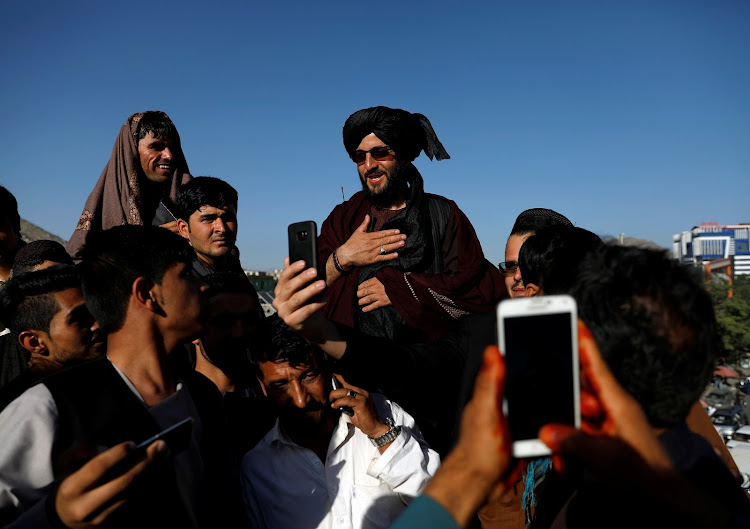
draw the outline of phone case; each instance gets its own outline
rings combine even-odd
[[[539,427],[549,422],[564,422],[580,428],[580,397],[576,302],[571,296],[559,295],[503,300],[497,305],[498,329],[498,343],[501,351],[506,358],[507,374],[504,412],[508,418],[514,440],[512,445],[514,457],[523,458],[550,455],[550,450],[536,436]],[[506,326],[510,334],[506,341]]]
[[[288,236],[289,254],[290,264],[299,260],[304,260],[307,267],[312,267],[317,270],[320,278],[320,269],[318,268],[317,249],[317,227],[315,221],[303,221],[288,225]]]

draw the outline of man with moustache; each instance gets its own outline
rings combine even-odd
[[[323,316],[327,302],[305,303],[312,295],[321,293],[325,285],[322,280],[309,284],[317,277],[300,262],[286,263],[275,290],[274,306],[284,321],[311,342],[316,343],[336,362],[336,369],[353,383],[372,391],[382,392],[395,399],[415,417],[431,446],[441,454],[446,454],[453,440],[456,417],[469,399],[485,346],[497,342],[496,316],[494,310],[469,315],[460,319],[457,326],[438,340],[408,343],[382,338],[374,339],[341,324],[335,325]],[[537,208],[520,213],[512,231],[527,236],[538,229],[558,223],[570,225],[570,221],[562,215],[549,209]],[[511,234],[506,255],[510,259],[513,244],[517,239]],[[500,288],[494,304],[507,296],[505,288]],[[303,290],[307,291],[304,298],[300,298]]]
[[[236,247],[238,193],[232,186],[218,178],[200,175],[179,188],[176,199],[177,225],[179,234],[189,241],[195,252],[193,263],[193,270],[201,279],[215,272],[229,271],[244,274],[239,259],[239,252]]]
[[[177,218],[172,214],[173,204],[178,188],[192,178],[181,148],[180,137],[174,124],[163,111],[147,111],[131,115],[121,128],[114,145],[112,154],[97,183],[87,199],[77,226],[66,246],[67,252],[78,261],[80,252],[90,234],[124,224],[141,225],[160,225],[177,232]]]
[[[322,226],[319,241],[319,259],[328,285],[326,315],[337,322],[354,327],[370,335],[411,342],[438,338],[454,328],[458,318],[468,313],[491,310],[502,293],[502,276],[486,259],[471,223],[454,202],[443,197],[424,192],[422,176],[412,162],[423,150],[430,159],[444,160],[449,157],[426,116],[399,109],[378,106],[357,111],[348,118],[343,128],[344,145],[351,159],[356,163],[363,190],[334,209]]]
[[[270,321],[270,334],[267,346],[255,355],[257,375],[265,393],[278,411],[278,419],[272,430],[243,458],[241,470],[246,509],[254,528],[295,529],[303,527],[362,529],[386,528],[423,489],[439,465],[439,457],[424,441],[412,417],[396,404],[379,395],[348,384],[339,376],[333,374],[321,350],[309,344],[277,317]],[[339,387],[334,390],[332,377],[336,377]]]

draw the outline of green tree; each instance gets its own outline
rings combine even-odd
[[[714,302],[717,320],[722,337],[729,363],[735,363],[746,354],[750,354],[750,275],[736,276],[731,288],[733,295],[729,297],[730,287],[727,280],[718,276],[713,276],[708,287]]]

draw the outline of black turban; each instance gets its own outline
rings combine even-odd
[[[547,227],[558,225],[563,225],[572,227],[573,223],[567,218],[561,214],[553,210],[544,208],[532,208],[524,211],[518,216],[511,231],[511,235],[519,235],[538,231]]]
[[[437,137],[428,119],[422,114],[381,106],[359,110],[348,117],[343,128],[343,139],[345,148],[352,160],[356,150],[363,138],[372,133],[394,150],[398,158],[410,162],[414,160],[419,154],[423,150],[430,159],[444,160],[450,157]]]

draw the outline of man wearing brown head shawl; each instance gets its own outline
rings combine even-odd
[[[125,224],[144,225],[161,225],[177,232],[177,220],[171,212],[178,187],[191,178],[181,147],[179,134],[169,117],[162,111],[148,111],[131,115],[121,128],[115,143],[112,154],[96,185],[86,201],[82,215],[66,247],[68,253],[76,259],[88,236],[93,231],[98,231]]]
[[[504,292],[503,277],[485,258],[471,223],[452,200],[423,192],[423,178],[412,163],[422,150],[431,159],[443,160],[449,157],[425,115],[380,106],[357,111],[348,118],[343,129],[344,146],[357,167],[363,190],[335,208],[323,224],[319,240],[319,262],[324,263],[329,301],[324,310],[330,319],[359,329],[366,333],[411,342],[437,338],[448,332],[461,315],[492,309]]]

